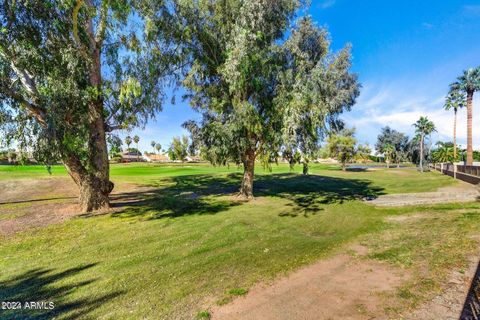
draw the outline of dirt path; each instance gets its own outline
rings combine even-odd
[[[480,196],[479,187],[463,182],[459,181],[458,185],[441,188],[434,192],[414,193],[396,194],[382,195],[375,199],[365,202],[378,206],[404,206],[411,205],[434,204],[441,203],[464,202],[470,202],[478,200]]]
[[[331,258],[323,260],[295,272],[290,275],[275,282],[271,286],[259,285],[250,290],[246,296],[238,298],[228,305],[212,309],[213,319],[245,320],[258,319],[268,320],[323,319],[380,319],[385,318],[383,307],[383,296],[387,293],[391,292],[409,278],[405,272],[379,262],[355,258],[347,254],[340,254]]]

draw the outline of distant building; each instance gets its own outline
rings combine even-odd
[[[143,157],[144,161],[151,162],[171,162],[171,160],[168,155],[169,154],[144,154]]]
[[[202,161],[200,157],[198,156],[189,156],[185,157],[184,161],[189,162],[200,162]]]
[[[122,160],[120,161],[124,163],[135,162],[142,162],[146,161],[144,157],[141,153],[133,152],[124,152],[121,154]]]

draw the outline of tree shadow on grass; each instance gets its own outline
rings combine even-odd
[[[163,179],[150,184],[148,190],[129,192],[112,196],[112,207],[119,209],[112,213],[112,217],[123,217],[146,216],[151,219],[173,218],[188,215],[194,215],[215,214],[227,210],[232,207],[240,205],[240,202],[227,199],[220,199],[209,196],[220,196],[230,194],[237,190],[236,182],[238,178],[234,175],[223,176],[207,175],[189,175]]]
[[[291,201],[290,207],[293,209],[288,212],[281,213],[280,216],[288,216],[292,217],[301,216],[307,217],[322,210],[324,205],[333,204],[341,204],[347,201],[359,200],[365,197],[375,198],[384,193],[382,188],[372,185],[372,181],[359,179],[348,179],[325,176],[315,175],[276,174],[271,176],[263,176],[258,180],[256,185],[257,195],[264,196],[280,197]]]
[[[85,318],[89,313],[103,304],[123,294],[123,292],[114,292],[100,296],[90,298],[68,299],[69,295],[79,288],[93,283],[96,279],[87,280],[68,284],[60,284],[59,282],[67,279],[78,274],[83,271],[97,265],[95,264],[90,264],[79,267],[71,268],[63,271],[57,272],[53,269],[43,269],[37,268],[0,282],[0,302],[20,302],[22,308],[18,309],[10,309],[0,308],[0,319],[42,319],[65,318],[72,319]],[[32,302],[41,302],[45,303],[43,308],[26,308],[27,301],[30,306]],[[53,302],[53,309],[49,303],[48,302]]]
[[[148,190],[118,194],[112,197],[112,206],[118,209],[112,216],[121,217],[148,216],[148,219],[172,218],[187,215],[194,215],[215,214],[244,203],[230,198],[219,198],[215,196],[230,195],[238,191],[242,174],[230,174],[226,176],[218,175],[189,175],[160,180],[152,184]],[[290,200],[291,209],[279,215],[293,217],[301,215],[307,217],[322,210],[322,206],[329,204],[355,200],[365,197],[375,198],[383,193],[383,189],[372,185],[371,181],[358,179],[347,179],[316,175],[306,176],[295,174],[274,174],[270,175],[256,175],[254,185],[255,196],[279,197]]]

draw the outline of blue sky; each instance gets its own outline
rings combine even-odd
[[[463,69],[480,65],[480,1],[435,0],[312,0],[308,12],[320,26],[326,26],[331,33],[333,50],[340,50],[347,42],[353,45],[353,71],[358,73],[363,87],[357,103],[350,112],[342,116],[348,125],[356,127],[358,140],[373,146],[381,127],[388,125],[411,136],[413,132],[412,124],[423,114],[435,122],[438,132],[433,135],[433,140],[452,140],[452,130],[453,112],[444,111],[442,107],[449,83],[453,82]],[[150,141],[154,140],[161,143],[163,148],[167,147],[173,136],[187,133],[180,126],[186,120],[199,118],[198,114],[191,110],[187,101],[183,102],[178,99],[174,106],[167,101],[162,112],[142,130],[134,130],[130,135],[137,134],[141,137],[140,150],[151,150]],[[474,146],[480,149],[480,92],[475,100],[474,117]],[[466,113],[463,109],[459,114],[458,144],[466,145]]]

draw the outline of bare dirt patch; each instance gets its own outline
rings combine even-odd
[[[65,178],[48,178],[32,180],[28,179],[0,181],[0,235],[11,235],[25,230],[44,227],[52,224],[59,223],[74,217],[82,215],[78,202],[78,189],[72,180]],[[145,194],[151,189],[131,184],[122,184],[116,186],[112,195],[112,202],[114,206],[111,210],[112,213],[120,207],[140,201]]]
[[[452,186],[441,188],[434,192],[413,193],[397,194],[382,195],[375,199],[366,201],[368,203],[378,206],[399,206],[431,204],[462,202],[470,202],[477,201],[480,196],[479,187],[463,182],[459,182],[454,186]]]
[[[256,285],[246,296],[238,298],[228,305],[212,308],[213,319],[227,319],[231,320],[250,319],[278,320],[285,319],[293,320],[298,319],[368,319],[385,317],[383,306],[385,294],[392,292],[408,279],[408,275],[403,271],[392,267],[380,262],[355,258],[346,254],[340,254],[331,258],[323,260],[293,273],[287,277],[277,280],[271,285]],[[363,253],[364,248],[356,248]]]
[[[50,224],[60,222],[79,214],[79,209],[77,203],[78,192],[74,183],[68,179],[58,178],[52,178],[50,179],[41,179],[33,180],[27,179],[4,181],[0,181],[0,216],[0,234],[5,235],[10,235],[28,229],[46,226]]]

